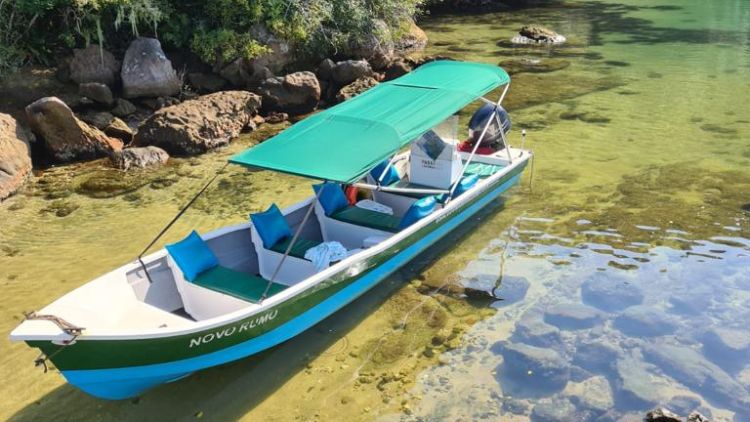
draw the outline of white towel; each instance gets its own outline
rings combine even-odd
[[[348,255],[347,250],[341,243],[334,241],[330,242],[325,242],[307,250],[304,255],[305,259],[312,261],[317,271],[321,271],[329,266],[332,261],[337,261],[345,259]]]
[[[393,211],[392,208],[374,201],[366,199],[357,202],[356,205],[357,207],[386,214],[393,215]]]

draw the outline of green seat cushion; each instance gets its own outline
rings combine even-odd
[[[331,217],[339,221],[394,233],[399,231],[400,218],[395,216],[365,209],[354,206],[351,206],[335,212]]]
[[[297,258],[304,259],[305,252],[309,249],[313,248],[319,245],[321,242],[306,239],[299,237],[295,242],[289,254],[289,255]],[[283,239],[272,246],[270,249],[283,255],[291,242],[292,237],[288,237]]]
[[[258,302],[266,288],[268,281],[260,277],[237,271],[225,267],[217,266],[198,275],[196,279],[191,282],[196,285],[241,299],[251,302]],[[288,286],[276,283],[272,283],[267,295],[269,297],[286,289]]]
[[[498,165],[486,164],[485,163],[471,162],[467,167],[463,175],[476,175],[481,178],[485,178],[490,176],[501,170],[503,167]]]

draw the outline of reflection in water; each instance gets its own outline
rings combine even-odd
[[[750,416],[734,414],[750,408],[750,201],[750,101],[750,4],[744,0],[653,2],[646,8],[637,0],[568,2],[501,13],[427,17],[422,23],[431,40],[428,53],[506,65],[514,74],[507,105],[516,127],[530,131],[526,145],[535,151],[533,184],[527,176],[502,209],[478,216],[474,231],[443,241],[444,255],[424,257],[353,305],[298,338],[260,356],[202,372],[149,393],[131,402],[100,402],[64,385],[57,373],[42,375],[31,366],[35,352],[1,338],[0,368],[0,419],[151,419],[354,420],[427,418],[433,420],[616,420],[660,403],[685,414],[696,408],[720,421],[746,421]],[[143,175],[116,175],[96,163],[61,167],[38,174],[28,190],[0,205],[0,332],[9,332],[25,310],[37,309],[87,280],[132,259],[228,156],[268,133],[240,138],[225,150],[191,159],[175,159],[170,167]],[[275,199],[283,207],[310,194],[309,182],[229,167],[218,179],[214,189],[163,239],[170,242],[193,227],[203,231],[243,220]],[[568,36],[569,44],[551,48],[512,47],[507,41],[521,24],[541,22]],[[519,131],[513,131],[511,142],[520,144]]]
[[[496,291],[502,297],[505,292],[511,298],[497,303],[498,313],[474,326],[467,334],[463,346],[440,357],[444,365],[422,372],[416,389],[423,397],[414,415],[439,420],[517,419],[552,420],[592,420],[605,415],[609,421],[627,413],[642,414],[653,406],[666,404],[683,413],[697,410],[718,420],[732,420],[734,412],[740,412],[737,421],[747,417],[750,406],[750,330],[750,241],[734,238],[729,246],[724,235],[708,240],[691,240],[689,248],[647,247],[638,242],[633,248],[607,245],[602,236],[586,230],[589,241],[574,243],[544,235],[554,222],[520,217],[506,232],[507,248],[491,244],[461,272],[467,286],[478,289],[490,289],[505,261],[503,279],[512,282]],[[659,237],[670,237],[666,230],[648,228]],[[612,267],[613,258],[628,269]]]

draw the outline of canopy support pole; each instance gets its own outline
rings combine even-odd
[[[188,209],[206,190],[224,170],[229,165],[228,161],[203,187],[177,214],[146,247],[138,256],[137,259],[145,273],[149,283],[153,283],[145,264],[142,259],[143,255],[157,242]]]
[[[374,190],[382,192],[401,193],[429,194],[444,194],[449,192],[448,190],[438,189],[424,189],[402,188],[382,186],[378,185],[374,185],[366,183],[354,183],[353,186],[364,189],[370,190]]]
[[[480,144],[483,140],[493,120],[491,117],[487,122],[475,144],[468,159],[464,164],[461,171],[461,176],[451,187],[446,200],[446,204],[450,201],[454,192],[461,180],[461,178],[472,161]],[[492,111],[493,115],[497,120],[496,111],[502,102],[509,89],[510,83],[508,83],[505,87],[500,97],[496,103],[493,103],[494,107]],[[500,124],[500,133],[503,134],[502,124]],[[502,138],[505,143],[504,134]]]
[[[315,196],[311,202],[304,217],[294,234],[281,259],[275,269],[271,277],[268,281],[267,285],[260,299],[261,304],[266,299],[269,291],[283,264],[290,253],[301,232],[313,211],[323,189],[322,188],[315,191]]]

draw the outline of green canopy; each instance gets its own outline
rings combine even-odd
[[[372,168],[407,144],[487,92],[510,81],[508,74],[501,68],[485,64],[451,61],[436,61],[421,66],[414,71],[397,79],[379,84],[354,98],[304,119],[272,138],[230,158],[231,163],[299,175],[312,178],[349,183],[357,181]]]

